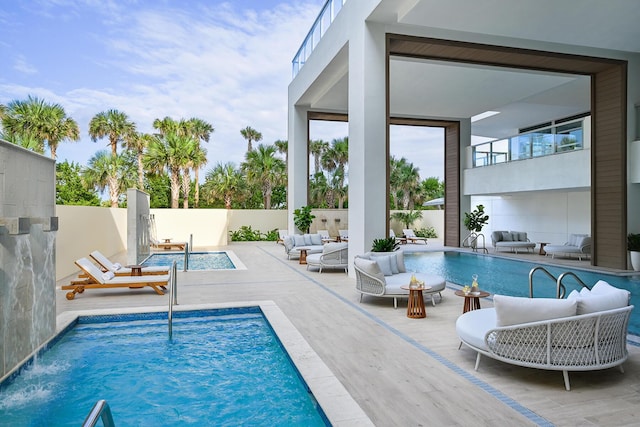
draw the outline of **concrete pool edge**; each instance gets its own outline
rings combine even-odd
[[[334,426],[373,426],[373,423],[343,385],[312,348],[274,301],[265,300],[210,304],[195,304],[174,306],[173,311],[189,311],[215,309],[254,307],[259,307],[280,341],[330,423]],[[84,316],[131,314],[166,312],[168,307],[153,306],[134,308],[82,310],[65,312],[57,316],[56,329],[56,336],[76,321],[79,317]]]

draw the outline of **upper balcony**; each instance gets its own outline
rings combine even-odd
[[[347,0],[326,0],[323,7],[292,61],[292,76],[294,79],[308,58],[335,18]]]

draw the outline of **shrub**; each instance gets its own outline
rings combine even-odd
[[[374,239],[371,252],[391,252],[397,250],[399,244],[393,236],[388,238],[378,239]]]
[[[271,230],[264,234],[262,240],[269,241],[277,241],[279,237],[278,231],[277,227],[276,229]]]
[[[243,226],[237,231],[231,231],[231,241],[258,241],[262,240],[260,231],[256,230],[254,231],[251,226]]]
[[[434,227],[426,227],[428,228],[415,229],[414,231],[417,237],[433,238],[437,238],[438,237]]]

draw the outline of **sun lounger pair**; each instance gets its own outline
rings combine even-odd
[[[162,248],[166,250],[170,250],[171,249],[176,248],[183,251],[186,245],[186,242],[172,242],[170,238],[166,238],[161,242],[155,239],[151,238],[150,243],[151,241],[151,247],[156,248]]]
[[[170,276],[167,274],[161,274],[138,276],[116,276],[113,271],[102,272],[99,268],[86,258],[82,258],[74,262],[79,267],[86,277],[80,277],[69,284],[61,287],[62,290],[71,290],[66,295],[67,300],[73,300],[76,293],[82,293],[87,289],[122,288],[134,288],[151,287],[158,295],[164,295],[163,288],[167,287]]]

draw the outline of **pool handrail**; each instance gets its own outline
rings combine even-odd
[[[183,270],[185,273],[188,269],[189,256],[190,246],[188,242],[186,244],[185,242],[184,253],[184,266]]]
[[[177,262],[174,260],[172,263],[169,288],[169,297],[168,320],[168,329],[169,339],[172,339],[172,321],[173,305],[176,304],[177,306]]]
[[[535,266],[529,273],[529,298],[533,298],[533,276],[536,271],[541,271],[543,272],[556,283],[556,298],[560,299],[565,297],[566,293],[566,288],[563,283],[564,278],[568,276],[572,276],[575,280],[585,288],[590,289],[576,274],[570,271],[562,272],[557,278],[550,273],[547,269],[541,266]]]
[[[106,400],[101,399],[97,401],[86,418],[81,427],[94,427],[100,418],[104,427],[115,427],[114,421],[112,415],[110,408]]]

